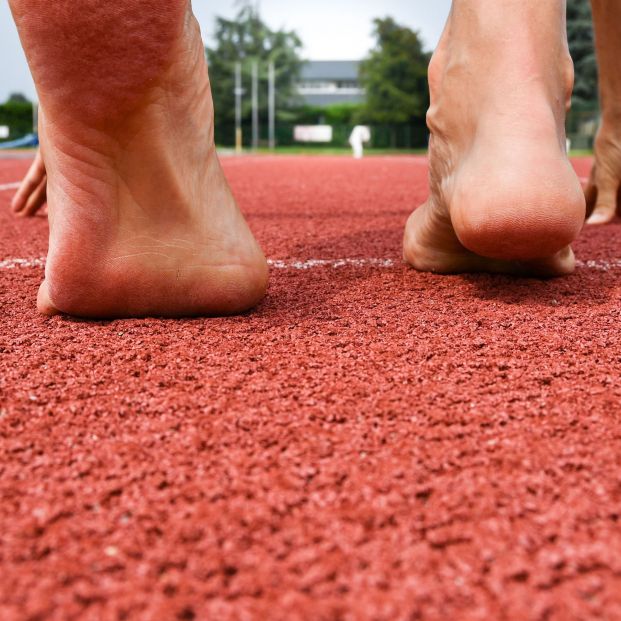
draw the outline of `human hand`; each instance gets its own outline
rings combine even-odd
[[[585,192],[587,207],[587,224],[593,225],[609,223],[615,216],[621,206],[621,128],[612,127],[605,122],[598,133],[595,144],[595,162]]]
[[[31,217],[35,215],[47,201],[47,178],[46,169],[40,151],[39,151],[13,199],[11,205],[13,212],[17,215],[24,217]]]

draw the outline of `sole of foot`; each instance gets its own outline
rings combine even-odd
[[[440,273],[491,272],[548,277],[565,275],[574,271],[575,259],[570,246],[583,228],[585,216],[585,200],[580,183],[567,157],[564,123],[573,83],[573,67],[561,35],[563,19],[560,5],[546,5],[547,19],[557,30],[558,48],[544,47],[536,43],[537,36],[515,38],[510,47],[501,35],[508,22],[505,13],[498,12],[495,4],[486,2],[490,17],[499,21],[499,27],[460,9],[464,4],[456,3],[429,70],[429,76],[432,104],[428,114],[430,133],[430,198],[414,212],[407,223],[404,242],[404,260],[418,270]],[[515,4],[510,7],[529,29],[533,28],[529,11],[541,11],[534,3]],[[537,35],[546,40],[552,35],[543,31]]]
[[[407,224],[404,242],[404,260],[418,270],[440,273],[486,272],[547,277],[567,275],[574,271],[575,261],[570,245],[578,235],[584,223],[585,205],[580,183],[566,157],[560,152],[548,158],[533,157],[533,148],[522,153],[509,142],[510,152],[506,157],[496,153],[480,157],[475,150],[456,171],[441,183],[442,189],[432,193],[428,201],[412,214]]]

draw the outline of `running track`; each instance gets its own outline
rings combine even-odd
[[[482,275],[443,277],[414,272],[399,264],[401,229],[410,209],[426,195],[426,165],[424,159],[265,158],[226,159],[224,167],[241,204],[273,264],[269,296],[255,312],[237,318],[90,322],[38,316],[33,310],[46,244],[46,219],[16,220],[6,211],[12,191],[0,191],[0,616],[3,621],[83,620],[456,621],[493,620],[621,620],[621,300],[621,225],[588,230],[575,246],[582,265],[574,276],[549,282]],[[17,181],[28,165],[23,160],[0,162],[0,186]],[[575,163],[584,177],[589,162]]]

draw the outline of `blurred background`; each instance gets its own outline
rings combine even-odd
[[[450,9],[450,0],[427,2],[407,0],[385,0],[380,4],[372,0],[315,0],[311,3],[294,3],[287,0],[238,1],[228,0],[193,0],[194,10],[202,28],[216,108],[216,143],[222,148],[233,147],[239,140],[244,149],[272,149],[293,152],[310,150],[335,151],[345,150],[353,127],[361,124],[371,126],[371,148],[380,151],[417,151],[426,149],[428,137],[424,119],[429,102],[427,83],[427,66]],[[574,149],[590,151],[598,124],[597,70],[589,0],[568,0],[568,35],[577,74],[572,109],[568,119],[568,133]],[[18,139],[32,132],[36,108],[36,94],[6,1],[0,4],[0,142]],[[321,132],[298,131],[300,127],[323,127]]]

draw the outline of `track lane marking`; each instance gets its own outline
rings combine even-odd
[[[276,270],[283,270],[306,271],[318,268],[328,268],[337,269],[349,267],[358,268],[370,267],[378,269],[389,269],[404,265],[400,260],[386,258],[342,258],[340,259],[318,259],[296,260],[268,260],[269,266]],[[9,270],[31,268],[43,269],[46,262],[45,258],[13,258],[0,260],[0,270]],[[576,260],[576,268],[604,272],[621,269],[621,259],[612,259],[610,260]]]
[[[392,268],[399,263],[391,259],[369,258],[344,258],[342,259],[320,259],[298,260],[268,260],[269,266],[275,269],[282,270],[295,270],[304,271],[320,267],[329,267],[335,269],[346,267],[363,267]],[[45,268],[45,258],[13,258],[11,259],[0,260],[0,270],[9,270],[23,268]]]
[[[369,266],[381,268],[389,268],[394,267],[397,263],[392,259],[370,258],[344,258],[340,259],[319,259],[297,260],[268,260],[268,264],[275,269],[285,270],[289,269],[300,270],[307,270],[319,267],[330,267],[335,269],[343,267],[365,267]]]
[[[0,270],[9,270],[23,268],[44,268],[46,262],[44,258],[15,258],[11,259],[0,260]]]

